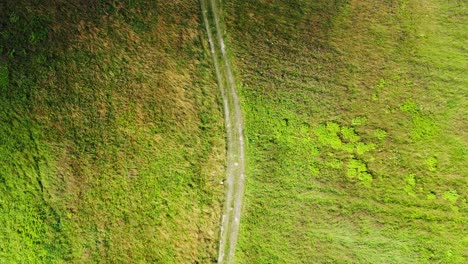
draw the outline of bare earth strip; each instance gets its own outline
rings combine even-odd
[[[242,199],[244,190],[245,168],[243,126],[242,116],[239,99],[236,90],[236,85],[227,54],[220,21],[216,0],[200,0],[201,7],[203,18],[207,33],[214,65],[223,101],[225,116],[225,123],[227,134],[227,156],[226,197],[222,219],[219,250],[218,263],[232,263],[233,261],[239,229]]]

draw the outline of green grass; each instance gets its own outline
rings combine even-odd
[[[245,203],[236,258],[240,263],[465,263],[467,258],[467,179],[466,96],[468,87],[466,46],[467,6],[463,1],[413,0],[372,1],[368,0],[262,1],[226,1],[224,6],[228,47],[238,74],[246,125],[248,168]],[[224,134],[221,104],[196,1],[34,1],[21,0],[0,2],[0,223],[0,263],[211,263],[216,258],[223,189],[219,183],[224,176]]]
[[[467,66],[466,46],[467,5],[461,1],[415,1],[409,0],[387,1],[351,1],[255,1],[228,1],[225,5],[228,38],[241,86],[248,144],[248,172],[245,202],[237,259],[239,263],[464,263],[468,257],[466,232],[467,216],[466,192],[467,158],[466,117],[468,80],[465,73]]]
[[[198,3],[191,1],[80,1],[5,1],[0,4],[0,214],[0,263],[175,263],[210,262],[216,256],[217,236],[223,194],[220,182],[223,177],[224,147],[223,119],[210,58],[207,52],[203,27],[200,23]]]

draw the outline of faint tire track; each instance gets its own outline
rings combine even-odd
[[[207,34],[214,66],[219,87],[221,91],[223,102],[227,140],[226,189],[226,195],[221,224],[221,229],[218,259],[218,263],[232,263],[233,261],[239,230],[242,200],[244,188],[245,170],[244,144],[243,131],[243,119],[239,99],[236,90],[236,84],[229,60],[226,51],[219,15],[219,11],[216,0],[200,0],[201,9],[203,20]]]

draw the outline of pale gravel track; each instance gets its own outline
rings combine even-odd
[[[218,258],[218,263],[232,263],[234,258],[235,249],[238,237],[241,212],[242,199],[244,190],[245,168],[244,143],[243,130],[243,121],[239,98],[236,91],[236,84],[227,53],[222,31],[217,0],[200,0],[202,15],[207,34],[219,88],[220,88],[223,101],[224,112],[227,137],[226,186],[226,195],[221,224],[220,240]]]

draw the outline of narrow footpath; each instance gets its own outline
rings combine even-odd
[[[221,25],[219,9],[217,0],[200,0],[202,15],[207,33],[211,53],[217,78],[223,101],[224,112],[227,137],[227,151],[226,178],[225,182],[226,190],[226,197],[223,211],[218,258],[218,263],[232,263],[234,258],[235,249],[239,230],[242,200],[244,189],[245,170],[243,122],[239,99],[236,90],[236,85],[230,63],[227,54]]]

